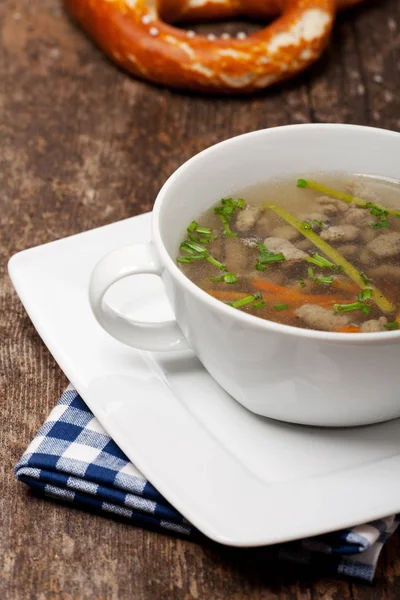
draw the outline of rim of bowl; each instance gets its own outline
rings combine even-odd
[[[282,324],[264,319],[232,308],[204,291],[188,278],[179,268],[166,249],[160,233],[159,224],[161,205],[170,188],[181,175],[185,171],[203,155],[211,153],[220,146],[228,145],[234,141],[244,137],[255,137],[265,135],[269,130],[318,129],[324,130],[333,129],[368,131],[379,136],[400,137],[400,133],[391,130],[360,125],[325,123],[311,123],[280,126],[256,130],[228,138],[209,147],[196,154],[186,161],[169,177],[160,190],[156,198],[152,213],[152,238],[164,263],[177,281],[191,294],[197,297],[212,309],[216,310],[242,325],[265,332],[272,332],[299,338],[311,339],[335,343],[365,344],[369,342],[378,342],[383,343],[400,339],[400,330],[370,333],[349,333],[327,332]]]

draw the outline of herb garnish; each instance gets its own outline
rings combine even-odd
[[[365,285],[368,285],[372,283],[371,279],[364,273],[360,273],[360,276]]]
[[[228,304],[234,308],[240,308],[253,303],[256,299],[258,301],[263,301],[263,296],[259,293],[257,293],[240,299]]]
[[[305,288],[306,286],[306,282],[304,280],[300,280],[299,283],[302,288]],[[311,267],[310,269],[312,270]]]
[[[301,224],[302,228],[306,230],[312,230],[312,226],[309,222],[305,221],[304,220]]]
[[[308,273],[308,277],[310,280],[314,280],[314,271],[312,267],[308,267],[307,271]]]
[[[219,261],[211,256],[209,256],[205,259],[209,262],[218,268],[223,271],[227,271],[227,269],[225,265],[224,265]]]
[[[358,297],[358,301],[363,302],[366,300],[368,300],[372,299],[372,289],[368,288],[366,288],[359,292]]]
[[[213,241],[218,238],[212,236],[212,228],[200,227],[196,221],[192,221],[192,222],[187,229],[189,241],[196,243],[198,242],[207,244]],[[194,236],[195,232],[198,236],[197,238]]]
[[[219,261],[210,255],[208,250],[203,246],[196,242],[190,241],[185,241],[180,244],[180,249],[186,256],[178,256],[176,260],[179,263],[185,264],[189,264],[196,260],[206,260],[215,266],[222,271],[226,272],[227,270],[225,266]]]
[[[281,262],[285,261],[285,257],[283,253],[279,253],[275,254],[275,253],[268,250],[263,243],[256,243],[260,251],[260,254],[257,260],[256,265],[256,270],[260,271],[264,271],[266,267],[265,265],[272,263]]]
[[[393,321],[395,322],[392,322],[384,324],[384,328],[388,330],[398,330],[399,328],[399,324],[397,321]]]
[[[332,276],[322,276],[324,277],[319,277],[315,279],[316,283],[322,284],[325,285],[330,285],[333,283],[334,279],[334,277]]]
[[[323,224],[322,221],[315,219],[313,219],[313,222],[317,227],[322,228]]]
[[[225,283],[230,284],[234,284],[238,282],[238,278],[236,274],[232,273],[226,273],[223,277]]]
[[[262,308],[266,304],[264,300],[259,300],[253,304],[252,308],[257,310],[258,309]]]
[[[318,254],[314,254],[310,257],[307,257],[305,260],[308,262],[312,263],[321,268],[325,268],[336,269],[337,267],[335,264]]]
[[[219,216],[221,220],[224,227],[224,232],[227,237],[237,237],[237,234],[232,232],[229,224],[237,208],[241,210],[244,209],[245,204],[243,199],[235,200],[232,198],[226,198],[221,200],[221,205],[214,208],[214,213]]]
[[[278,304],[274,305],[274,307],[275,311],[280,312],[284,310],[288,309],[289,306],[290,305],[282,303],[284,304]]]
[[[372,307],[367,305],[363,302],[359,301],[349,304],[334,304],[333,309],[335,314],[339,314],[361,310],[364,314],[368,314]]]

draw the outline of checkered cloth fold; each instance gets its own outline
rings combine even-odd
[[[111,513],[127,519],[137,525],[166,530],[192,538],[198,538],[202,535],[174,509],[134,466],[101,426],[77,392],[69,387],[64,393],[44,424],[28,447],[15,469],[17,479],[25,483],[38,492],[56,499],[105,513]],[[274,557],[309,565],[315,563],[321,564],[332,573],[344,575],[369,581],[373,579],[376,566],[383,544],[395,531],[399,521],[398,517],[391,516],[374,522],[329,534],[271,547]]]

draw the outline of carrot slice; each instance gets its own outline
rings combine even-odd
[[[344,333],[360,333],[360,328],[354,325],[347,325],[349,326],[345,326],[337,330],[337,332]]]
[[[332,286],[333,287],[350,293],[357,294],[359,290],[359,287],[354,284],[350,282],[348,282],[338,279],[337,279],[333,281]]]
[[[259,290],[271,293],[278,296],[283,300],[290,300],[294,302],[313,303],[317,304],[322,303],[339,303],[343,301],[343,298],[338,300],[329,295],[316,295],[303,294],[297,291],[289,289],[267,281],[265,280],[253,279],[251,282],[252,286]]]

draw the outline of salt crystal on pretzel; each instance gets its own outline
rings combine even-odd
[[[135,75],[156,83],[176,88],[218,93],[244,93],[262,89],[295,75],[309,66],[320,56],[327,44],[337,9],[358,3],[363,0],[95,0],[66,0],[66,4],[72,15],[104,51],[109,56],[122,67]],[[265,18],[277,17],[267,27],[249,35],[240,32],[234,39],[225,33],[219,38],[213,34],[204,36],[172,26],[172,22],[224,19],[232,17]]]

